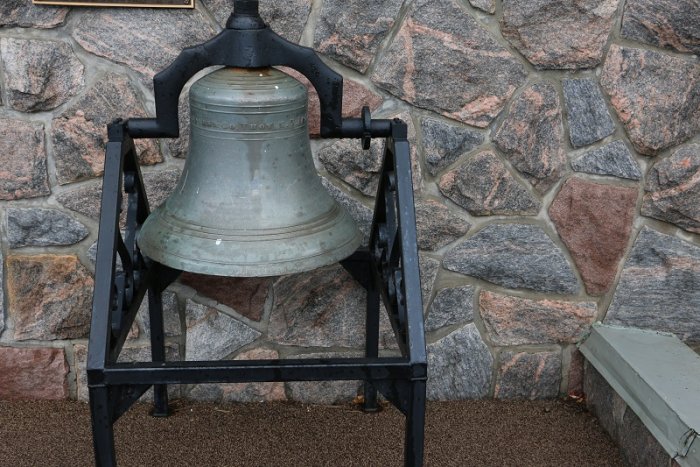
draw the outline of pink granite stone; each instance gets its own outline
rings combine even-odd
[[[614,281],[618,266],[628,245],[634,218],[638,189],[590,182],[577,177],[573,177],[566,181],[549,208],[549,215],[556,226],[560,237],[566,245],[583,279],[587,291],[594,295],[601,295],[607,292]]]
[[[527,345],[563,343],[574,343],[583,337],[596,317],[597,309],[595,302],[570,302],[558,300],[536,300],[498,294],[487,291],[482,291],[479,297],[479,306],[481,315],[492,342],[496,345],[502,346],[515,345]]]
[[[64,7],[44,6],[40,6],[33,5],[32,0],[3,0],[0,4],[0,27],[15,27],[45,29],[55,28],[64,24],[69,9]]]
[[[695,0],[626,0],[622,22],[621,35],[625,38],[680,52],[684,52],[699,55],[700,49],[700,3]]]
[[[164,9],[124,8],[114,9],[92,8],[83,10],[71,29],[72,38],[88,52],[116,63],[126,65],[142,75],[144,83],[150,85],[152,77],[167,66],[179,55],[183,48],[200,44],[213,37],[216,31],[200,8],[194,9]]]
[[[451,212],[449,208],[443,204],[433,199],[416,199],[415,203],[416,223],[419,248],[423,250],[436,250],[452,242],[465,234],[469,230],[470,226],[469,222],[463,218]]]
[[[0,347],[0,400],[28,400],[35,399],[56,400],[65,399],[69,397],[67,378],[69,370],[65,357],[65,351],[60,348],[22,348]]]
[[[494,392],[494,397],[498,399],[523,399],[528,400],[553,398],[558,395],[561,378],[561,358],[559,352],[538,352],[532,353],[505,351],[500,356],[500,360]]]
[[[88,334],[94,281],[87,269],[81,264],[76,256],[70,255],[13,255],[7,257],[7,289],[9,313],[14,322],[14,339],[19,340],[39,339],[44,340],[83,338]]]
[[[535,2],[531,1],[503,0],[502,34],[538,69],[569,69],[592,68],[599,64],[602,58],[604,48],[613,25],[614,17],[618,7],[618,0],[601,0],[591,1],[569,0],[542,0]]]
[[[525,80],[527,74],[522,64],[467,12],[460,0],[418,0],[413,2],[404,21],[392,42],[382,55],[375,67],[371,79],[379,87],[415,106],[427,109],[464,123],[482,128],[487,127],[501,111],[515,91]]]
[[[60,41],[29,39],[1,38],[0,49],[5,76],[5,80],[9,107],[24,112],[34,112],[49,111],[63,104],[78,92],[84,81],[84,66],[67,43]]]
[[[377,108],[383,103],[383,98],[363,85],[350,79],[344,78],[343,83],[343,98],[342,117],[360,117],[362,106],[368,106],[371,112]],[[309,132],[312,137],[318,137],[320,134],[320,104],[317,92],[309,80],[301,73],[293,69],[286,67],[280,67],[280,70],[288,74],[299,81],[306,86],[309,94],[308,106],[308,118]]]
[[[242,315],[254,321],[260,321],[262,317],[265,303],[273,281],[271,278],[241,278],[210,276],[185,272],[180,277],[180,282],[195,289],[201,295],[212,299],[231,308]]]
[[[572,398],[579,399],[584,396],[583,382],[584,380],[584,358],[582,353],[574,349],[571,353],[571,357],[568,374],[567,395]]]
[[[365,73],[385,37],[390,33],[399,14],[403,0],[374,0],[370,2],[363,0],[325,0],[320,10],[314,36],[314,48],[323,54],[349,67]]]
[[[52,138],[57,177],[59,184],[66,184],[87,178],[97,177],[103,173],[107,138],[107,124],[116,118],[145,117],[147,113],[139,98],[139,93],[127,77],[110,73],[103,75],[71,106],[53,119],[52,126]],[[144,165],[152,165],[163,161],[158,145],[152,140],[141,139],[134,141],[139,162]]]
[[[495,133],[493,140],[497,147],[506,154],[511,163],[534,187],[541,194],[547,192],[561,177],[565,169],[565,161],[563,141],[562,111],[556,88],[548,82],[540,82],[527,87],[511,105],[509,113]]]
[[[695,234],[700,234],[700,204],[698,200],[700,196],[700,144],[690,144],[680,148],[668,157],[657,161],[650,170],[647,179],[641,211],[642,215],[662,220],[673,224]]]
[[[625,47],[613,44],[605,61],[601,76],[601,86],[610,97],[610,101],[615,109],[637,151],[645,155],[653,156],[666,149],[682,143],[700,132],[700,63],[691,58],[685,58],[657,51]]]
[[[0,178],[0,200],[11,200],[46,196],[50,194],[47,170],[47,158],[43,125],[39,123],[27,122],[23,120],[0,118]]]

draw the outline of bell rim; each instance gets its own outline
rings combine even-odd
[[[162,248],[148,240],[152,238],[148,233],[150,223],[154,229],[159,230],[168,225],[165,221],[165,205],[162,205],[149,216],[137,235],[137,242],[142,253],[150,259],[175,269],[201,274],[232,277],[267,277],[309,271],[335,263],[351,255],[362,243],[362,235],[355,221],[343,207],[335,204],[329,212],[336,214],[332,216],[325,216],[325,222],[311,232],[307,231],[305,236],[293,235],[287,231],[285,237],[261,236],[249,233],[247,238],[238,237],[234,240],[228,240],[223,236],[202,237],[191,235],[194,231],[190,228],[186,229],[165,230],[171,238],[193,238],[210,240],[216,244],[222,244],[249,245],[258,250],[268,248],[285,242],[308,241],[318,244],[318,248],[305,255],[274,260],[268,259],[253,261],[236,261],[230,256],[223,255],[226,259],[218,262],[215,255],[190,255],[186,256],[177,253],[177,249]],[[347,240],[334,244],[332,249],[321,248],[322,239],[317,237],[324,232],[335,231],[346,234]],[[296,233],[302,231],[297,228]]]
[[[150,249],[147,241],[144,241],[140,234],[137,239],[142,254],[148,258],[159,263],[175,269],[200,274],[227,277],[268,277],[299,273],[313,270],[336,263],[352,255],[362,245],[362,235],[359,229],[355,226],[353,235],[345,242],[337,245],[331,250],[319,251],[312,254],[290,259],[249,262],[215,261],[215,259],[195,258],[183,256],[172,251],[167,251],[156,248]],[[353,224],[353,220],[349,219]]]
[[[280,240],[297,233],[306,231],[310,234],[321,232],[328,230],[328,226],[342,222],[342,218],[347,215],[338,204],[332,204],[330,209],[324,213],[306,222],[280,228],[260,229],[236,229],[208,228],[199,226],[195,229],[191,223],[172,214],[167,216],[163,215],[167,207],[159,208],[150,215],[157,217],[159,221],[182,232],[187,232],[194,237],[206,239],[218,239],[224,241],[234,241],[238,242],[253,241],[245,239],[258,238]],[[299,238],[295,236],[291,238]]]
[[[321,252],[317,254],[292,260],[278,261],[268,261],[253,263],[239,263],[207,261],[200,258],[195,260],[190,259],[171,253],[166,257],[159,258],[146,255],[149,259],[174,269],[197,274],[225,277],[272,277],[307,272],[337,263],[353,254],[361,245],[361,235],[356,235],[346,243],[329,252]],[[313,261],[316,259],[323,259],[323,261]]]

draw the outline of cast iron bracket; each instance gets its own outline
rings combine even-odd
[[[410,157],[406,124],[400,120],[375,120],[365,107],[360,118],[341,118],[343,78],[324,64],[312,50],[289,43],[270,30],[257,14],[257,0],[237,0],[227,29],[206,44],[186,49],[167,69],[155,76],[156,119],[117,120],[109,125],[95,273],[95,287],[87,365],[96,465],[116,466],[113,424],[152,385],[154,389],[154,416],[168,416],[167,384],[185,384],[281,381],[364,380],[365,411],[377,411],[377,390],[406,416],[405,466],[422,466],[427,368]],[[142,254],[135,239],[150,210],[132,138],[178,137],[178,98],[186,82],[199,71],[214,64],[247,68],[284,65],[302,72],[316,88],[321,102],[321,137],[361,138],[366,150],[372,138],[386,137],[385,152],[368,245],[340,263],[367,290],[365,358],[349,358],[182,362],[166,361],[161,294],[182,272],[157,263]],[[151,336],[152,362],[118,363],[118,358],[144,296],[148,295]],[[387,311],[401,357],[379,357],[379,324],[380,300]],[[127,211],[122,233],[120,229],[120,214]]]

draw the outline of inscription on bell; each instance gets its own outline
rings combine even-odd
[[[193,124],[201,128],[210,128],[235,132],[272,132],[299,128],[306,125],[306,116],[298,116],[290,120],[270,122],[250,122],[230,123],[219,121],[214,121],[193,113],[191,117]]]

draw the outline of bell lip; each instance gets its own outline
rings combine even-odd
[[[147,242],[142,246],[142,238],[138,237],[139,246],[143,255],[152,260],[174,269],[197,274],[225,277],[273,277],[310,271],[339,262],[353,254],[362,245],[362,234],[356,227],[354,236],[346,243],[338,246],[332,250],[323,252],[310,256],[275,262],[245,263],[220,263],[198,259],[189,259],[169,253],[169,255],[159,254],[160,250],[155,250],[153,256],[143,249],[148,250]]]
[[[260,235],[260,231],[249,231],[252,235],[244,236],[226,236],[222,230],[219,235],[203,234],[195,229],[186,228],[187,224],[180,226],[169,223],[173,218],[165,214],[167,201],[147,217],[137,236],[137,243],[143,255],[157,262],[178,270],[209,275],[233,277],[261,277],[276,276],[307,271],[336,263],[354,253],[361,245],[363,236],[352,216],[342,206],[335,204],[325,215],[315,219],[310,228],[306,230],[307,235],[296,235],[304,231],[296,228],[290,229],[269,229],[275,235]],[[199,247],[208,254],[189,254],[183,257],[182,250],[160,246],[181,239],[207,240],[215,245],[231,243],[241,246],[247,244],[246,250],[260,252],[282,244],[287,244],[292,252],[299,244],[294,242],[308,242],[316,247],[305,254],[290,258],[279,258],[275,260],[236,261],[235,257],[224,255],[225,261],[218,261],[213,249],[200,243]],[[342,233],[341,242],[334,244],[332,248],[326,249],[321,246],[322,240],[316,235],[331,231]],[[169,232],[165,237],[160,232]]]
[[[256,229],[243,229],[199,226],[195,228],[185,220],[179,218],[174,215],[163,216],[160,208],[152,214],[158,216],[160,222],[166,225],[172,230],[187,231],[187,236],[196,238],[238,242],[242,243],[280,240],[295,238],[296,234],[303,233],[307,235],[327,231],[329,224],[342,222],[344,217],[348,215],[340,204],[333,204],[330,210],[314,218],[302,223],[289,225],[278,228]],[[341,219],[334,222],[333,219]]]

